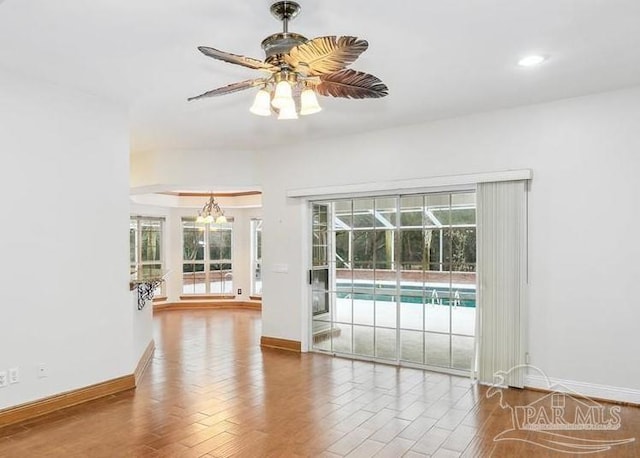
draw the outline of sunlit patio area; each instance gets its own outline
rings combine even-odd
[[[476,311],[475,307],[433,303],[397,302],[355,299],[350,297],[337,299],[335,303],[335,314],[332,321],[330,314],[315,316],[314,321],[314,345],[316,349],[340,354],[352,354],[364,357],[375,358],[439,367],[449,367],[462,370],[470,370],[473,358]]]

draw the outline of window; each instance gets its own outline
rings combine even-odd
[[[164,218],[158,218],[137,216],[130,219],[130,273],[140,278],[155,277],[162,276],[164,272],[163,251],[162,247],[163,227]],[[164,283],[154,293],[161,296],[164,292]]]
[[[261,276],[262,268],[262,219],[253,219],[251,222],[251,270],[252,274],[251,291],[251,295],[260,296],[262,295],[262,280]]]
[[[208,294],[225,295],[232,294],[233,289],[232,252],[232,226],[230,221],[224,224],[197,224],[193,218],[182,218],[183,240],[183,294]]]

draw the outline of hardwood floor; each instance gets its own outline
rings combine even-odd
[[[515,431],[511,434],[516,440],[493,441],[495,436],[512,428],[511,410],[500,407],[500,393],[488,398],[486,388],[471,386],[469,379],[412,369],[353,361],[315,354],[304,354],[259,348],[261,331],[260,312],[248,310],[164,311],[155,316],[156,353],[137,390],[123,393],[62,411],[25,423],[0,429],[0,457],[284,457],[307,456],[330,457],[371,457],[571,456],[589,446],[602,447],[603,451],[590,456],[640,456],[640,408],[620,406],[620,429],[613,431],[578,431],[576,442],[565,454],[527,442],[548,438],[548,433]],[[503,406],[534,406],[535,400],[554,402],[544,393],[522,390],[508,390],[503,393]],[[614,445],[607,451],[601,443],[586,441],[623,439],[636,438],[633,442]]]

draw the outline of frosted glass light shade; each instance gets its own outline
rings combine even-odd
[[[203,224],[205,223],[205,219],[202,215],[198,215],[196,219],[196,223],[199,224]]]
[[[250,108],[249,111],[254,114],[260,116],[271,116],[270,93],[264,89],[260,89],[256,94],[253,104]]]
[[[227,220],[225,216],[223,215],[221,215],[217,217],[215,221],[216,224],[223,224],[227,223]]]
[[[284,104],[280,109],[279,115],[277,119],[280,120],[289,120],[298,118],[295,107],[295,103],[292,98],[289,103]]]
[[[271,103],[274,107],[280,109],[289,104],[289,102],[293,103],[292,93],[292,89],[290,83],[284,80],[277,83],[273,99]]]
[[[312,89],[308,88],[302,91],[301,96],[301,104],[300,115],[308,115],[316,113],[322,110],[322,109],[319,105],[315,92]]]

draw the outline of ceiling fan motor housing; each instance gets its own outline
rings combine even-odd
[[[275,65],[278,62],[273,62],[274,58],[281,54],[286,54],[294,47],[305,43],[309,40],[300,34],[294,33],[285,33],[284,32],[270,35],[262,41],[261,45],[266,55],[266,61]]]

